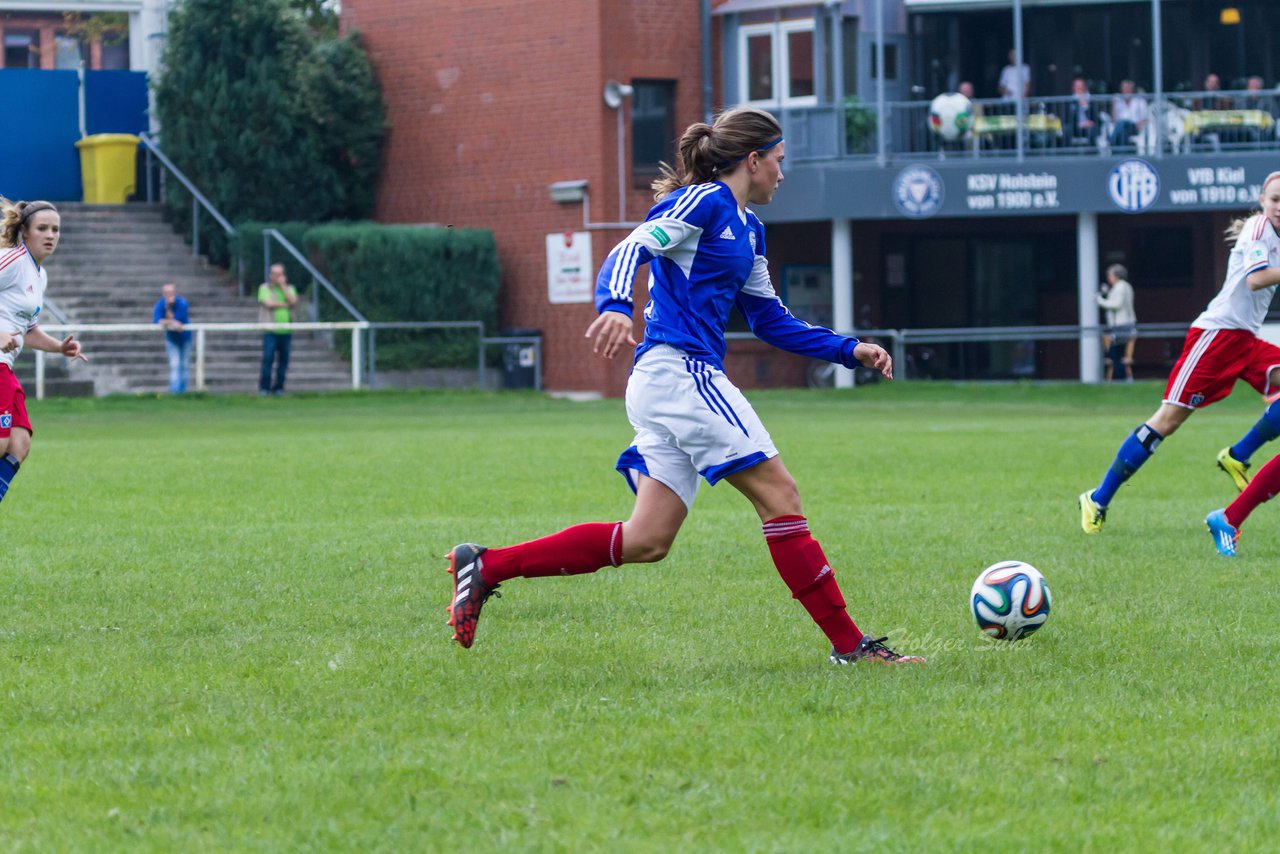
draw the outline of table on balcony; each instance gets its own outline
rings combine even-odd
[[[1216,134],[1229,138],[1224,141],[1248,141],[1255,142],[1273,133],[1275,120],[1271,114],[1261,109],[1234,109],[1230,110],[1205,110],[1191,111],[1187,113],[1184,121],[1186,133],[1193,138],[1200,138],[1207,134]]]
[[[1062,137],[1063,131],[1061,119],[1055,114],[1034,113],[1023,116],[1024,126],[1034,144],[1044,147],[1054,145]],[[980,142],[990,144],[995,137],[1006,134],[1012,135],[1019,127],[1017,115],[1007,114],[975,116],[973,126],[975,146]],[[992,145],[991,147],[1013,147]]]

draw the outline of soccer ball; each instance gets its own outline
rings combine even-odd
[[[935,97],[930,104],[929,120],[932,130],[945,140],[954,141],[964,136],[972,125],[972,105],[967,97],[958,93],[946,93]]]
[[[1029,564],[1019,561],[1002,561],[983,570],[974,582],[970,597],[971,609],[980,629],[993,638],[1014,641],[1026,636],[1039,629],[1048,619],[1051,604],[1049,588],[1040,572]]]

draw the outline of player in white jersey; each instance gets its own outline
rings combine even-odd
[[[762,225],[746,204],[768,204],[782,179],[783,139],[777,120],[765,111],[739,107],[720,114],[712,125],[694,123],[680,138],[681,174],[669,170],[654,184],[657,202],[644,223],[611,251],[597,279],[597,317],[586,331],[597,353],[611,359],[635,344],[630,284],[638,266],[649,264],[650,282],[644,341],[638,348],[626,395],[627,413],[637,435],[616,464],[637,496],[628,522],[580,524],[555,534],[504,549],[459,544],[447,556],[455,580],[449,620],[456,642],[470,648],[483,603],[500,583],[516,578],[588,573],[606,566],[659,561],[665,557],[690,510],[701,479],[713,484],[726,479],[752,503],[762,522],[767,547],[783,580],[832,644],[830,660],[839,665],[865,660],[888,664],[915,663],[924,659],[896,654],[879,639],[863,634],[850,618],[832,568],[802,514],[798,489],[755,411],[724,373],[725,329],[731,309],[739,309],[757,336],[783,349],[843,364],[871,366],[892,379],[891,357],[881,347],[804,323],[790,315],[769,282]]]
[[[71,335],[60,341],[40,330],[38,324],[48,277],[42,262],[56,250],[60,235],[60,216],[53,205],[44,201],[11,203],[0,196],[0,375],[0,502],[4,498],[11,482],[29,452],[32,428],[25,406],[25,394],[13,371],[14,362],[24,346],[48,352],[59,352],[71,359],[83,358],[79,342]]]
[[[1223,287],[1189,329],[1180,358],[1171,372],[1160,408],[1124,441],[1098,488],[1081,494],[1078,500],[1083,531],[1097,534],[1105,522],[1107,510],[1117,490],[1196,409],[1227,397],[1237,380],[1244,380],[1269,401],[1260,419],[1237,443],[1219,452],[1216,462],[1242,492],[1248,484],[1249,459],[1262,444],[1280,435],[1280,400],[1273,395],[1280,387],[1280,348],[1257,337],[1280,279],[1280,171],[1269,174],[1262,184],[1259,213],[1233,223],[1227,237],[1233,244]]]

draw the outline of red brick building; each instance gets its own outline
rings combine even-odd
[[[434,223],[494,230],[503,276],[500,312],[504,325],[541,329],[544,336],[544,380],[547,388],[621,392],[629,366],[594,359],[582,333],[596,314],[591,303],[552,304],[548,297],[546,243],[548,234],[584,231],[584,204],[553,202],[548,187],[557,182],[585,180],[592,223],[640,221],[651,204],[652,162],[635,165],[632,141],[634,110],[651,112],[650,137],[667,143],[661,159],[671,160],[678,132],[703,116],[700,3],[687,0],[497,0],[481,4],[468,0],[349,0],[343,4],[344,27],[360,31],[379,76],[391,125],[376,215],[383,222]],[[619,193],[619,113],[604,102],[603,88],[610,79],[635,85],[636,91],[622,102],[623,186]],[[590,227],[595,268],[629,228]]]

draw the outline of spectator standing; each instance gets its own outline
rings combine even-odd
[[[186,327],[190,322],[188,301],[177,293],[176,284],[167,283],[162,286],[162,296],[157,302],[153,311],[153,323],[160,324],[165,330],[165,345],[169,369],[169,392],[174,395],[186,392],[189,381],[189,368],[192,334]]]
[[[258,301],[260,306],[259,323],[275,326],[267,330],[263,334],[263,354],[259,382],[259,394],[283,395],[291,351],[291,336],[292,309],[298,301],[296,289],[288,282],[284,265],[278,263],[271,266],[269,272],[269,280],[258,288]]]
[[[1031,93],[1031,72],[1028,64],[1024,63],[1018,66],[1016,50],[1011,49],[1008,54],[1008,63],[1001,71],[998,83],[998,88],[1000,96],[1003,100],[1010,101],[1016,100],[1020,91],[1023,98],[1029,97]]]
[[[1119,93],[1112,101],[1112,116],[1114,125],[1109,143],[1114,147],[1130,146],[1133,137],[1142,132],[1148,119],[1148,107],[1145,99],[1137,95],[1133,80],[1122,80]]]
[[[1107,380],[1121,380],[1132,383],[1132,365],[1137,332],[1134,304],[1134,290],[1128,281],[1126,267],[1114,263],[1106,270],[1106,282],[1095,298],[1098,305],[1106,310],[1107,320],[1106,348],[1107,352]]]

